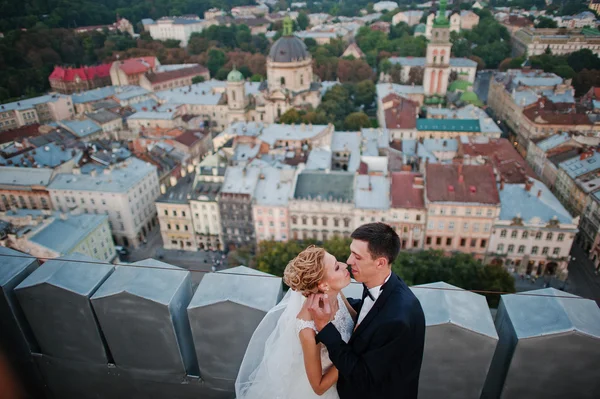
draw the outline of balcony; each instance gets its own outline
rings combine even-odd
[[[229,399],[234,397],[234,381],[250,337],[264,315],[283,296],[281,279],[243,266],[205,275],[194,290],[189,271],[150,259],[127,266],[103,264],[79,254],[47,261],[40,265],[37,259],[6,248],[0,248],[0,318],[2,322],[1,347],[6,348],[9,362],[32,398],[188,398]],[[595,365],[600,357],[600,310],[594,302],[552,289],[534,291],[524,295],[504,295],[494,321],[483,296],[441,282],[411,288],[423,305],[427,324],[425,350],[420,383],[420,398],[589,398],[597,397],[600,386]],[[363,286],[354,283],[345,289],[348,296],[360,296]]]

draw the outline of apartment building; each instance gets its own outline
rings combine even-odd
[[[156,199],[155,203],[164,249],[180,249],[190,251],[196,251],[198,247],[193,222],[192,211],[190,205],[195,177],[195,172],[182,177],[173,187]]]
[[[107,168],[102,173],[93,171],[89,174],[83,174],[78,170],[68,173],[57,175],[48,188],[54,209],[63,212],[78,210],[87,214],[105,214],[109,216],[109,223],[114,242],[125,247],[138,247],[149,233],[156,225],[156,209],[154,203],[159,194],[158,177],[156,167],[131,156],[127,161]]]
[[[570,258],[569,254],[575,237],[578,231],[577,227],[579,219],[573,217],[542,182],[532,179],[523,184],[508,184],[500,183],[499,190],[501,205],[500,213],[493,226],[487,260],[493,263],[503,264],[507,267],[523,275],[541,276],[551,275],[564,280],[568,273],[567,269]]]
[[[426,167],[426,205],[428,212],[425,249],[438,249],[446,252],[457,251],[471,253],[477,258],[482,259],[487,251],[494,222],[500,211],[500,201],[493,169],[490,165],[436,164],[429,163]]]
[[[42,96],[8,103],[0,105],[0,132],[18,128],[27,125],[38,124],[56,121],[69,118],[74,115],[74,108],[72,102],[71,96],[59,94],[50,94]]]
[[[427,212],[425,207],[424,192],[425,182],[422,174],[408,171],[403,171],[399,172],[392,172],[390,180],[391,207],[389,217],[384,221],[395,229],[400,238],[402,249],[422,249],[425,242],[426,222]]]
[[[0,170],[0,211],[20,209],[34,209],[47,210],[51,209],[51,199],[48,191],[48,187],[54,175],[53,169],[39,168],[27,168],[3,166]]]
[[[257,243],[264,240],[287,241],[290,237],[290,230],[288,208],[288,203],[291,196],[296,172],[294,168],[281,169],[272,167],[266,167],[261,169],[261,173],[255,190],[253,202],[253,217],[255,225],[256,237]]]

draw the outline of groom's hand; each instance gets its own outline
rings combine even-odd
[[[308,301],[309,301],[308,310],[311,315],[314,322],[317,330],[320,331],[331,321],[332,313],[331,307],[328,299],[326,294],[313,294],[309,296]]]

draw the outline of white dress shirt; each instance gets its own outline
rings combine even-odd
[[[381,293],[381,288],[383,284],[369,289],[370,293],[374,299],[373,300],[367,295],[363,301],[363,302],[356,325],[358,326],[363,320],[371,309]],[[391,271],[387,278],[385,279],[384,284],[387,282],[391,275]]]

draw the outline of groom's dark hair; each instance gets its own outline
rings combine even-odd
[[[375,258],[383,257],[387,258],[390,265],[394,262],[400,251],[400,239],[394,229],[385,223],[378,222],[374,223],[365,224],[359,227],[351,233],[351,238],[367,242],[368,244],[368,249],[372,257]]]

